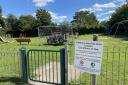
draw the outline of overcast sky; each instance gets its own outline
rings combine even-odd
[[[56,22],[71,21],[76,11],[85,10],[92,12],[94,12],[96,15],[98,20],[100,21],[109,19],[111,14],[115,11],[115,9],[125,3],[125,0],[0,0],[0,5],[2,6],[3,10],[3,16],[7,16],[10,13],[12,13],[18,17],[21,15],[29,15],[27,14],[35,16],[35,11],[39,8],[43,8],[47,10],[48,10],[52,17],[52,19],[55,23]]]

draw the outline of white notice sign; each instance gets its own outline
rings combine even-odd
[[[103,43],[96,41],[85,41],[77,40],[75,43],[75,59],[74,63],[76,68],[84,72],[87,72],[88,73],[100,75],[101,68],[102,58]]]

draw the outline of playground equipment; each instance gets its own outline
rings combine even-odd
[[[20,46],[22,42],[27,42],[29,44],[31,42],[30,38],[17,38],[16,41],[20,43]]]
[[[22,42],[27,42],[28,44],[32,41],[31,40],[30,38],[26,38],[26,35],[24,34],[20,34],[19,38],[16,38],[16,41],[20,43],[20,46]]]
[[[0,41],[6,43],[7,43],[6,39],[5,41],[0,35]]]
[[[114,36],[117,34],[120,28],[120,26],[123,26],[123,28],[126,35],[128,31],[128,29],[124,24],[124,23],[128,23],[128,20],[123,20],[123,21],[115,23],[111,28],[110,31],[109,35],[111,32],[112,32],[114,27],[117,26],[116,30],[115,31]]]
[[[10,34],[4,34],[0,35],[0,42],[4,43],[11,42],[12,42],[13,38],[12,40],[12,35]]]
[[[69,33],[67,31],[63,31],[61,26],[40,26],[38,29],[38,35],[40,39],[41,44],[43,40],[43,38],[46,38],[48,44],[63,44],[66,40],[67,42],[67,40]]]

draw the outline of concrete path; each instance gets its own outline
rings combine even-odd
[[[38,68],[34,73],[36,73],[36,75],[39,76],[35,79],[41,81],[43,80],[44,81],[60,83],[60,63],[59,62],[55,63],[57,62],[53,62],[49,63],[44,66]],[[76,80],[78,79],[80,75],[80,71],[76,70],[73,65],[68,65],[68,79],[69,81],[77,79]],[[33,85],[53,85],[51,84],[47,84],[43,83],[35,82],[29,80],[29,83]]]

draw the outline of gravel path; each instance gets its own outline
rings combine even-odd
[[[33,72],[37,74],[35,75],[39,76],[35,79],[37,80],[41,80],[46,81],[46,80],[50,82],[59,82],[60,84],[60,63],[59,62],[55,63],[57,62],[52,62],[48,64],[46,64],[46,66],[39,67],[36,71],[37,72]],[[74,80],[79,78],[80,74],[80,72],[79,71],[75,69],[73,65],[68,65],[68,79],[69,81]],[[53,85],[51,84],[47,84],[43,83],[35,82],[29,80],[29,83],[33,85]],[[47,74],[47,78],[46,76]]]

